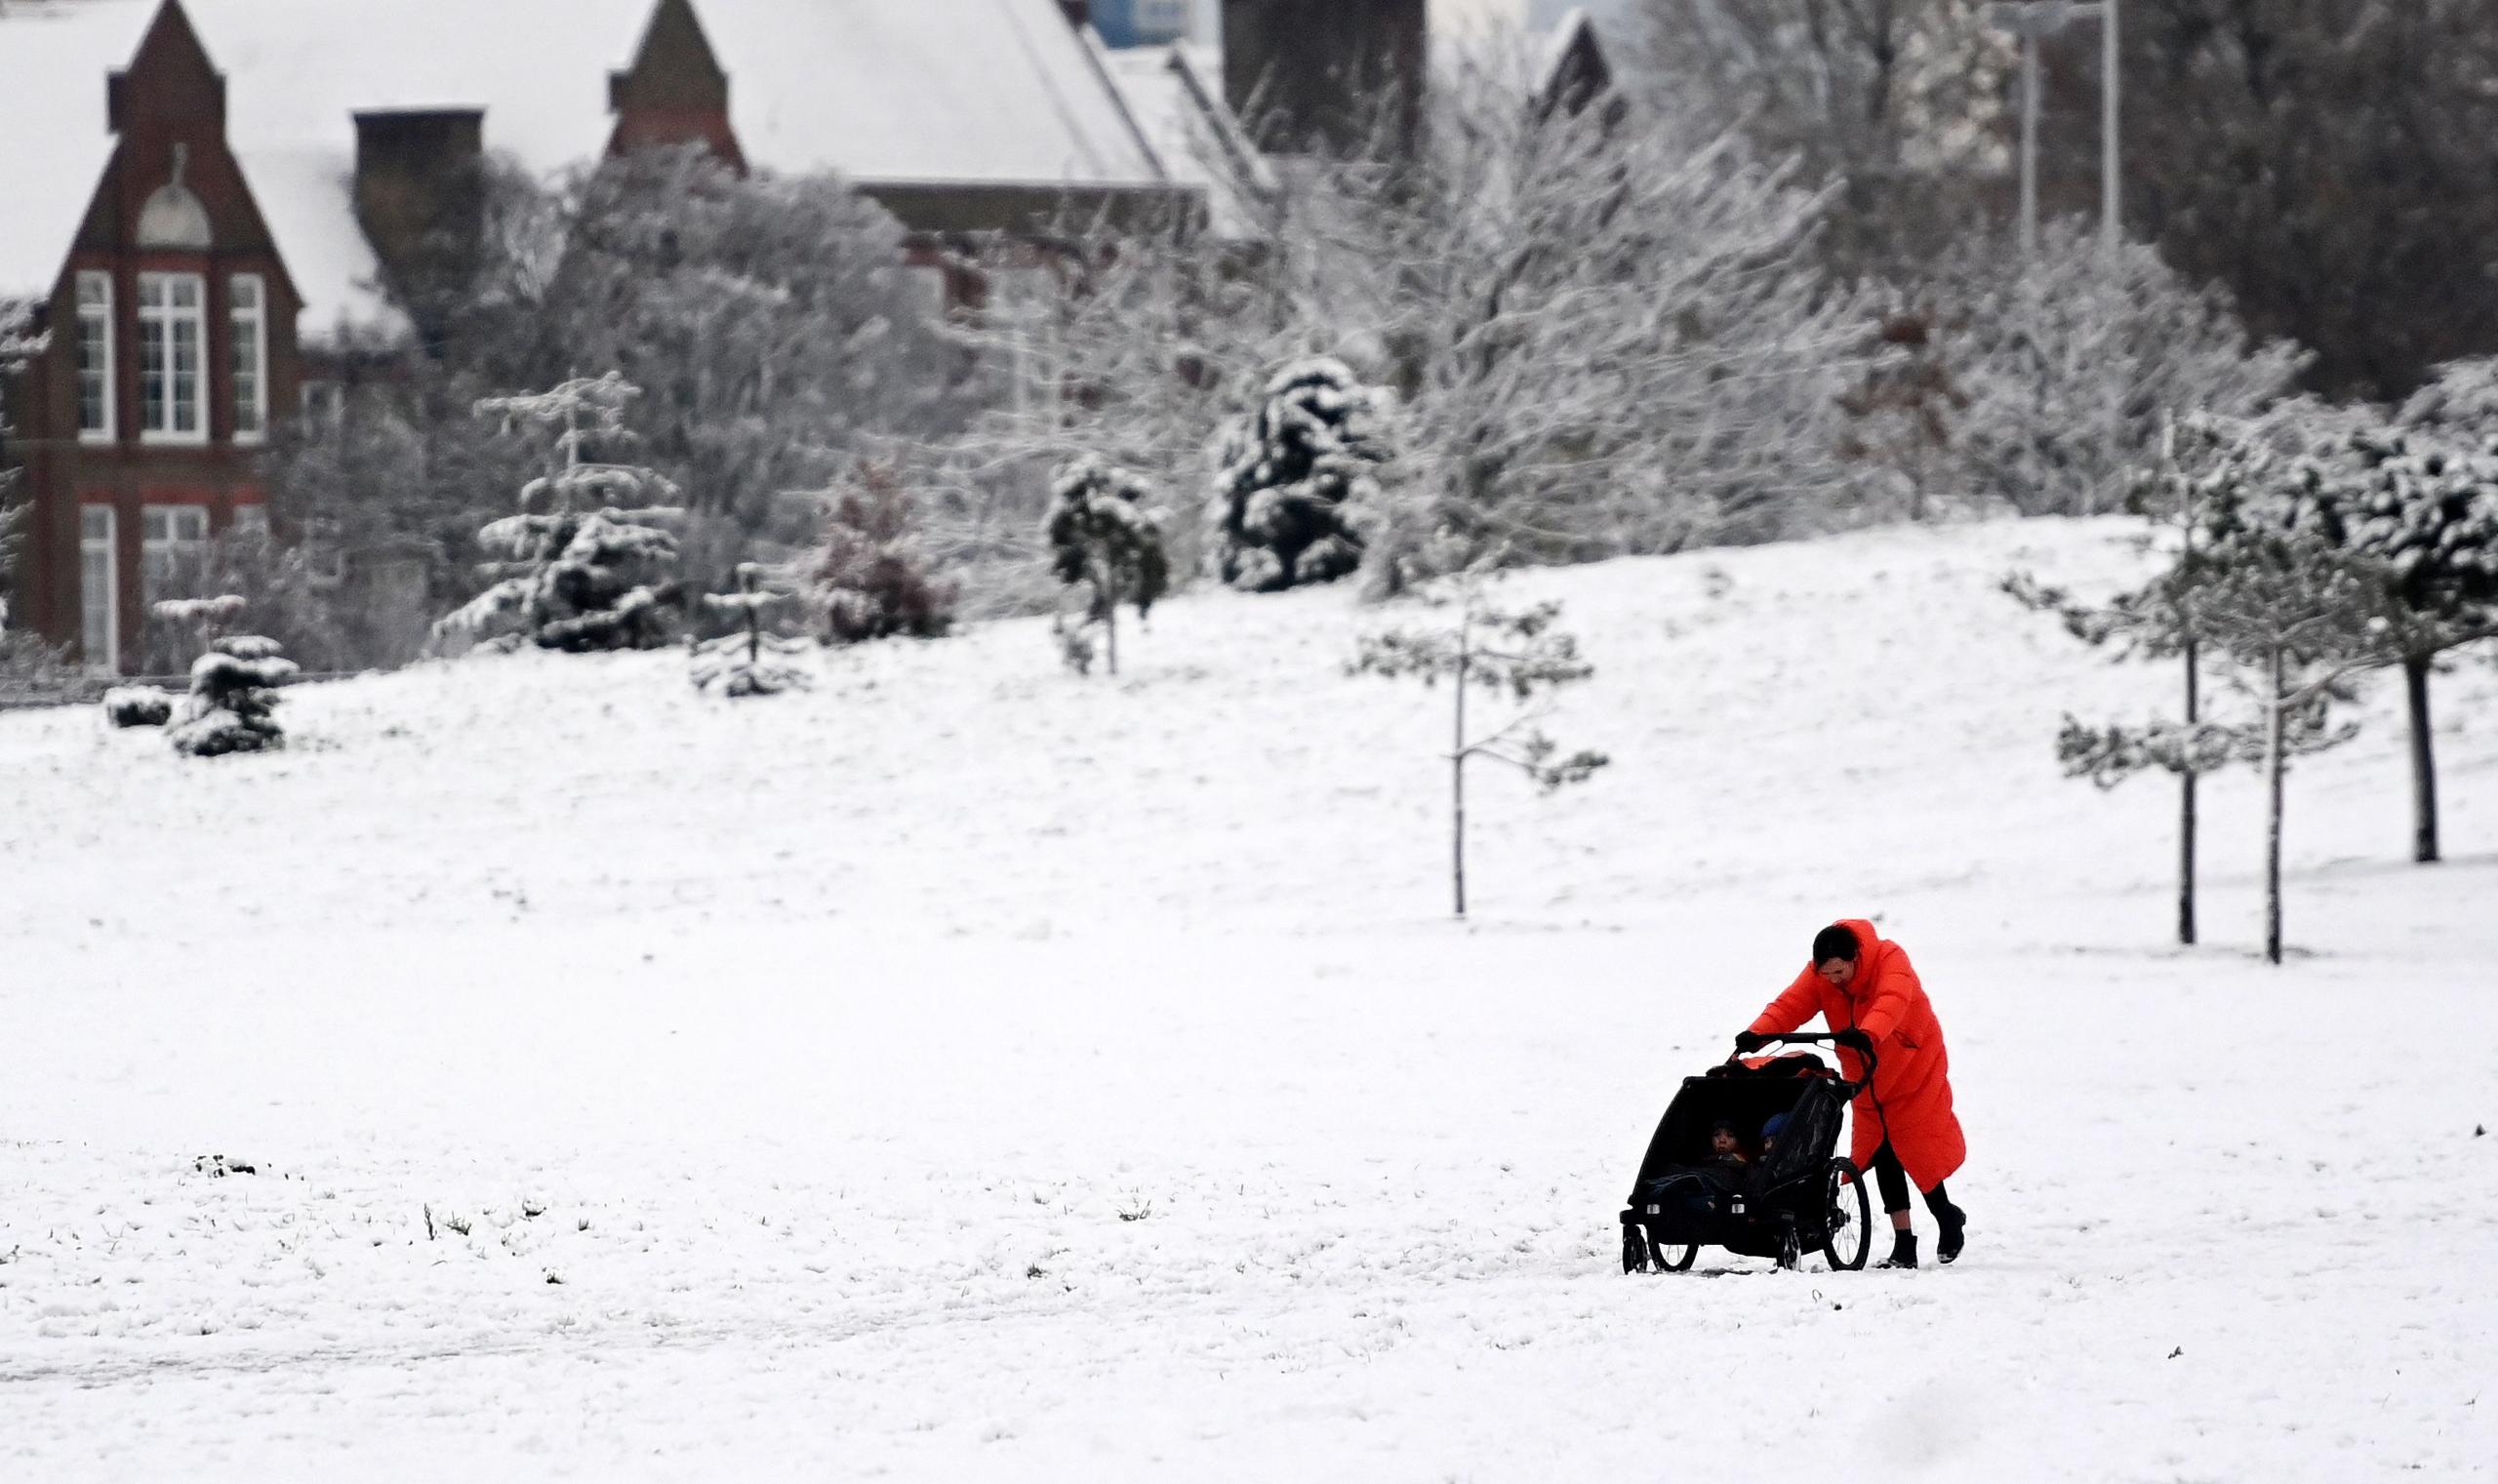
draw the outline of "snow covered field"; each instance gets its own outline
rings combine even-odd
[[[1339,673],[1370,613],[1343,593],[1184,597],[1125,643],[1119,682],[1066,677],[1036,623],[827,657],[815,695],[729,705],[694,696],[676,656],[486,661],[291,693],[288,754],[196,765],[81,711],[0,715],[0,1476],[10,1479],[1515,1479],[1732,1475],[2133,1480],[2460,1478],[2498,1468],[2498,668],[2475,659],[2439,686],[2449,864],[2410,866],[2396,686],[2372,691],[2364,738],[2292,775],[2288,966],[2261,963],[2257,780],[2209,786],[2203,948],[2169,946],[2173,792],[2149,779],[2108,795],[2056,776],[2057,716],[2148,711],[2173,689],[2169,671],[2110,666],[1994,591],[2010,567],[2084,583],[2132,570],[2117,522],[1922,530],[1533,575],[1600,668],[1552,728],[1617,764],[1550,801],[1488,772],[1475,789],[1474,925],[1445,920],[1443,696]],[[1949,1031],[1973,1159],[1952,1188],[1973,1217],[1969,1256],[1946,1271],[1786,1274],[1712,1252],[1690,1275],[1623,1277],[1614,1216],[1658,1111],[1794,971],[1815,926],[1871,913],[1914,953]]]

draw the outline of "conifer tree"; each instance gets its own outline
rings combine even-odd
[[[1366,543],[1360,524],[1378,499],[1377,469],[1390,457],[1383,428],[1390,393],[1365,384],[1343,361],[1322,357],[1292,362],[1269,379],[1259,405],[1226,435],[1213,483],[1214,563],[1222,582],[1260,593],[1336,580],[1358,569]]]
[[[577,653],[653,647],[666,641],[680,601],[674,568],[682,508],[664,503],[678,493],[671,483],[649,467],[585,460],[584,448],[625,442],[624,411],[640,391],[612,371],[597,379],[572,379],[545,392],[483,399],[474,406],[478,416],[553,431],[546,473],[523,486],[519,513],[494,521],[479,531],[479,543],[502,559],[484,569],[501,580],[435,625],[435,644],[463,640],[507,650],[527,641],[543,648]]]
[[[1090,454],[1064,464],[1054,476],[1052,500],[1043,525],[1057,578],[1071,589],[1083,589],[1081,617],[1061,616],[1060,636],[1068,663],[1082,673],[1089,667],[1093,652],[1091,630],[1098,625],[1104,638],[1108,674],[1117,675],[1116,610],[1121,603],[1133,604],[1142,620],[1169,587],[1169,564],[1163,541],[1162,511],[1151,504],[1154,489],[1136,474]]]
[[[278,689],[297,673],[298,665],[281,657],[278,643],[259,635],[211,636],[240,614],[242,600],[231,596],[169,601],[156,606],[160,618],[197,623],[208,648],[192,664],[190,691],[167,729],[167,739],[180,753],[200,757],[283,748],[285,736],[274,715]]]
[[[704,595],[705,610],[734,621],[737,626],[731,633],[693,645],[690,674],[697,688],[732,699],[772,695],[812,685],[813,675],[797,661],[808,646],[803,641],[770,631],[767,617],[770,611],[792,600],[792,593],[764,585],[762,568],[749,561],[737,569],[738,591]]]
[[[1509,765],[1527,776],[1544,794],[1585,781],[1610,762],[1604,753],[1583,749],[1564,756],[1540,725],[1552,714],[1552,693],[1591,678],[1594,667],[1580,657],[1575,637],[1555,628],[1561,605],[1551,602],[1517,611],[1492,605],[1486,590],[1489,573],[1501,560],[1495,554],[1459,567],[1450,559],[1458,548],[1443,540],[1433,569],[1453,573],[1423,590],[1424,604],[1448,616],[1448,623],[1388,631],[1364,638],[1347,673],[1420,679],[1427,688],[1449,681],[1452,703],[1451,750],[1452,883],[1455,916],[1467,916],[1466,853],[1466,764],[1477,757]],[[1506,699],[1514,709],[1503,723],[1484,731],[1468,715],[1470,686]]]

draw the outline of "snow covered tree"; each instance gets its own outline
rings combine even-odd
[[[762,568],[749,562],[737,569],[738,590],[704,595],[703,604],[709,613],[735,621],[736,628],[724,635],[692,645],[690,673],[696,688],[731,699],[773,695],[813,685],[813,675],[798,660],[809,646],[802,640],[773,632],[768,622],[769,612],[794,600],[793,593],[764,585]]]
[[[958,588],[934,573],[919,532],[915,503],[893,466],[869,463],[851,484],[830,489],[822,495],[823,528],[816,544],[802,557],[799,565],[827,640],[845,644],[897,636],[931,638],[944,635],[951,627]]]
[[[1984,188],[2001,178],[2018,122],[2009,75],[2018,64],[2016,42],[1990,22],[1990,0],[1630,0],[1621,7],[1637,62],[1633,85],[1733,121],[1764,158],[1797,157],[1811,180],[1838,182],[1826,252],[1844,273],[1901,275],[1984,220],[2000,196]]]
[[[545,392],[484,399],[475,404],[478,416],[554,430],[546,473],[529,482],[519,494],[520,513],[493,521],[479,533],[480,544],[503,559],[484,570],[500,581],[435,625],[435,643],[465,641],[508,649],[526,640],[544,648],[577,653],[649,647],[666,642],[680,588],[672,574],[682,508],[654,502],[675,497],[675,486],[646,466],[585,461],[584,446],[624,441],[624,412],[640,391],[611,371],[596,379],[574,378]]]
[[[1360,521],[1380,496],[1376,470],[1390,458],[1385,427],[1391,396],[1386,388],[1366,386],[1348,365],[1330,356],[1291,362],[1269,380],[1262,400],[1226,436],[1217,460],[1211,510],[1216,572],[1229,585],[1263,592],[1335,580],[1357,570],[1365,543]]]
[[[1987,239],[1965,244],[1942,262],[1918,292],[1934,300],[1932,356],[1949,369],[1954,404],[1941,415],[1945,456],[1931,463],[1947,488],[1985,495],[2024,514],[2088,513],[2120,507],[2131,471],[2155,463],[2165,426],[2191,414],[2242,419],[2287,391],[2307,362],[2304,353],[2288,343],[2252,341],[2225,293],[2184,281],[2149,245],[2126,243],[2113,261],[2084,222],[2050,222],[2031,261]]]
[[[2264,736],[2262,755],[2268,792],[2266,868],[2266,952],[2276,965],[2282,960],[2281,862],[2285,775],[2295,733],[2321,731],[2320,707],[2341,697],[2348,679],[2399,654],[2402,615],[2375,570],[2309,535],[2276,530],[2226,536],[2196,577],[2190,598],[2194,626],[2234,662],[2261,714]]]
[[[1663,100],[1631,114],[1537,108],[1515,70],[1494,55],[1463,63],[1460,81],[1430,89],[1422,145],[1412,156],[1315,162],[1302,179],[1301,227],[1309,242],[1303,314],[1377,350],[1380,379],[1397,391],[1397,477],[1369,548],[1370,573],[1387,586],[1454,531],[1468,556],[1499,548],[1518,562],[1566,562],[1791,535],[1831,524],[1857,477],[1841,454],[1844,395],[1865,353],[1867,316],[1859,296],[1824,276],[1811,250],[1827,198],[1796,184],[1790,167],[1755,160],[1711,111]]]
[[[22,539],[26,509],[14,496],[19,477],[13,441],[13,412],[9,396],[14,379],[48,343],[48,335],[39,335],[32,329],[37,305],[27,301],[0,295],[0,664],[9,663],[8,651],[20,649],[20,667],[31,667],[38,652],[10,643],[9,606],[18,548]]]
[[[625,151],[566,181],[553,208],[561,237],[561,261],[524,316],[537,332],[535,376],[573,366],[611,367],[650,394],[634,408],[644,458],[685,483],[704,551],[687,551],[688,574],[698,582],[722,583],[751,536],[770,533],[781,492],[823,487],[864,445],[950,435],[970,410],[961,398],[960,354],[922,277],[908,268],[904,227],[888,211],[839,178],[734,171],[699,145]]]
[[[276,691],[297,673],[296,663],[281,657],[276,642],[257,635],[229,635],[216,639],[192,666],[190,692],[167,731],[168,740],[178,751],[199,758],[283,747],[285,737],[273,714],[278,702]]]
[[[2433,863],[2439,856],[2430,681],[2440,655],[2498,635],[2498,440],[2447,441],[2427,420],[2356,437],[2345,458],[2305,461],[2290,516],[2302,530],[2372,565],[2382,574],[2403,618],[2400,664],[2405,680],[2413,794],[2413,859]]]
[[[2321,537],[2298,496],[2312,478],[2307,461],[2283,459],[2254,428],[2208,421],[2196,427],[2208,446],[2200,469],[2187,476],[2186,539],[2170,566],[2144,588],[2105,606],[2076,605],[2060,592],[2013,585],[2032,605],[2058,609],[2078,636],[2153,657],[2189,657],[2189,719],[2095,728],[2066,717],[2058,751],[2070,774],[2109,786],[2143,769],[2159,768],[2190,779],[2232,760],[2260,762],[2268,781],[2266,954],[2276,964],[2281,959],[2280,860],[2288,760],[2346,742],[2357,728],[2334,725],[2329,710],[2359,673],[2393,662],[2405,648],[2410,622],[2376,566]],[[2196,711],[2193,680],[2197,650],[2227,662],[2226,674],[2253,710],[2253,719],[2224,724]],[[2192,942],[2192,793],[2187,804],[2180,935]]]
[[[2177,939],[2186,945],[2197,942],[2196,896],[2198,818],[2197,780],[2231,757],[2238,733],[2207,724],[2202,714],[2200,639],[2180,597],[2195,545],[2197,511],[2206,499],[2239,500],[2241,487],[2260,476],[2264,456],[2260,443],[2217,421],[2196,416],[2163,430],[2158,466],[2147,483],[2145,502],[2173,516],[2181,546],[2169,567],[2141,588],[2101,605],[2083,604],[2062,589],[2040,585],[2024,574],[2007,579],[2004,589],[2028,607],[2057,614],[2072,634],[2094,646],[2110,646],[2117,659],[2182,660],[2184,719],[2088,726],[2068,714],[2058,739],[2058,754],[2070,777],[2086,777],[2104,789],[2154,767],[2177,777],[2180,788]]]
[[[1561,605],[1551,602],[1521,610],[1505,610],[1488,601],[1487,580],[1496,556],[1458,568],[1452,556],[1443,566],[1452,573],[1425,589],[1424,602],[1454,620],[1446,624],[1391,630],[1364,638],[1347,672],[1390,678],[1419,678],[1428,688],[1449,681],[1452,703],[1451,752],[1452,883],[1455,916],[1466,917],[1466,767],[1477,756],[1516,768],[1547,793],[1586,780],[1610,761],[1604,753],[1583,749],[1564,756],[1540,727],[1552,714],[1552,693],[1591,677],[1594,668],[1580,657],[1575,637],[1555,628]],[[1471,686],[1504,698],[1516,709],[1502,723],[1485,730],[1470,722],[1468,702]]]
[[[1152,504],[1153,487],[1133,473],[1095,455],[1084,455],[1060,467],[1052,482],[1052,501],[1044,524],[1058,581],[1082,593],[1080,617],[1062,616],[1061,637],[1069,664],[1083,673],[1093,654],[1091,631],[1098,624],[1104,640],[1108,674],[1117,675],[1116,608],[1123,603],[1134,604],[1141,620],[1168,589],[1170,571],[1162,534],[1163,511]]]

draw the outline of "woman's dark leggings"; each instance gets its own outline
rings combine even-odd
[[[1872,1166],[1885,1214],[1895,1214],[1909,1209],[1909,1181],[1889,1142],[1885,1140],[1873,1156]],[[1942,1212],[1950,1207],[1944,1184],[1939,1183],[1922,1196],[1929,1211],[1939,1219]]]

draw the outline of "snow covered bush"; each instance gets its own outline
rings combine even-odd
[[[229,630],[248,606],[248,600],[236,593],[222,593],[212,596],[161,599],[150,605],[148,617],[166,629],[182,637],[184,658],[172,662],[188,664],[188,659],[212,648],[215,640]]]
[[[1058,630],[1067,662],[1080,674],[1088,671],[1094,654],[1093,631],[1102,634],[1108,674],[1117,675],[1116,609],[1123,603],[1134,605],[1141,620],[1168,589],[1170,570],[1162,534],[1163,512],[1152,503],[1154,489],[1136,475],[1094,455],[1084,455],[1060,467],[1052,482],[1052,501],[1043,524],[1056,577],[1078,596],[1079,611],[1062,614]]]
[[[220,639],[192,664],[190,693],[166,734],[176,750],[198,758],[283,747],[284,735],[274,716],[278,689],[296,673],[297,665],[279,655],[279,647],[266,637],[233,634]]]
[[[811,597],[828,640],[845,644],[889,637],[940,638],[951,628],[958,593],[957,583],[935,575],[918,531],[914,502],[895,469],[871,464],[851,485],[829,491],[825,498],[822,535],[802,562]]]
[[[586,461],[584,445],[624,442],[624,411],[641,391],[612,371],[596,379],[572,379],[545,392],[484,399],[475,404],[478,416],[556,430],[546,473],[525,485],[519,496],[520,513],[493,521],[478,534],[481,546],[503,559],[483,569],[500,581],[435,625],[436,646],[463,642],[507,649],[528,641],[542,648],[575,653],[653,647],[667,642],[680,602],[674,569],[681,508],[657,502],[676,496],[674,485],[646,466]]]
[[[731,699],[772,695],[812,686],[813,675],[798,659],[809,647],[805,641],[773,632],[766,618],[770,611],[792,601],[794,594],[764,586],[762,569],[750,562],[738,568],[739,588],[734,592],[705,594],[702,602],[709,613],[735,621],[736,628],[730,633],[692,645],[690,676],[698,689]]]
[[[1225,436],[1212,487],[1213,562],[1222,582],[1260,593],[1335,580],[1357,570],[1365,543],[1359,524],[1380,494],[1376,471],[1390,457],[1385,425],[1392,393],[1364,383],[1343,361],[1317,356],[1287,364],[1267,382],[1262,400]]]
[[[153,727],[165,725],[172,716],[175,700],[170,693],[158,687],[142,686],[108,688],[101,700],[101,707],[108,723],[117,728]]]
[[[2440,445],[2476,453],[2498,454],[2498,357],[2479,357],[2452,362],[2437,367],[2431,380],[2403,403],[2395,421],[2408,434],[2428,436]]]
[[[1485,579],[1497,556],[1461,569],[1428,588],[1424,601],[1454,621],[1444,624],[1390,630],[1363,639],[1348,673],[1418,678],[1429,688],[1449,681],[1452,705],[1452,750],[1445,756],[1452,770],[1452,882],[1456,917],[1466,916],[1466,766],[1476,756],[1506,764],[1525,774],[1545,794],[1586,780],[1610,762],[1604,753],[1583,749],[1564,756],[1540,726],[1552,712],[1552,693],[1591,678],[1594,668],[1580,657],[1575,638],[1555,628],[1561,606],[1551,602],[1513,612],[1489,603]],[[1479,687],[1516,707],[1501,724],[1484,730],[1469,721],[1469,687]]]

